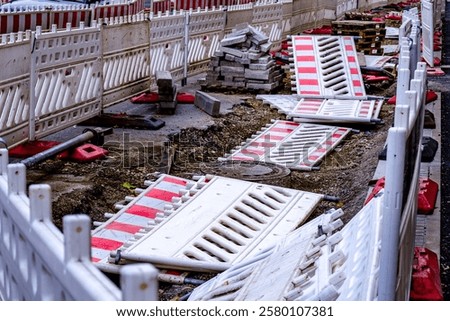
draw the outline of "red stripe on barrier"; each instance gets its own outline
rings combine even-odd
[[[132,206],[128,208],[125,212],[129,214],[135,215],[152,219],[155,218],[157,213],[162,212],[159,210],[154,208],[142,206],[140,205],[132,205]]]
[[[268,148],[276,146],[276,143],[270,142],[253,142],[249,144],[249,146],[258,147],[270,147]]]
[[[299,79],[299,85],[306,85],[313,86],[317,86],[319,83],[317,79]]]
[[[301,93],[299,94],[310,95],[318,95],[321,93],[318,91],[312,91],[304,90],[299,92]]]
[[[177,178],[173,177],[169,177],[167,176],[163,178],[163,181],[166,182],[173,183],[179,185],[185,186],[187,185],[187,181]]]
[[[347,61],[350,62],[356,62],[356,58],[353,56],[348,56],[350,57],[346,57],[348,58]]]
[[[155,189],[150,190],[145,196],[169,202],[171,202],[173,197],[178,197],[179,195],[178,193],[174,193],[172,192],[154,188]]]
[[[359,73],[358,69],[356,68],[350,68],[350,73],[353,75],[358,75]]]
[[[361,87],[362,83],[361,85],[361,81],[357,80],[353,80],[353,85],[357,87]]]
[[[31,26],[31,19],[32,15],[35,15],[33,14],[26,14],[25,17],[25,21],[24,30],[27,30],[34,29],[34,26]]]
[[[308,62],[315,61],[315,57],[313,56],[296,56],[296,60],[299,62]]]
[[[363,96],[363,93],[355,93],[355,96]]]
[[[93,257],[92,256],[91,261],[95,263],[101,261],[101,260],[102,259]]]
[[[0,31],[2,34],[6,34],[8,32],[7,29],[7,17],[6,15],[2,16],[0,14]]]
[[[251,154],[260,155],[264,155],[265,153],[265,151],[264,150],[250,149],[242,149],[241,152],[242,154],[247,155],[253,155]]]
[[[312,45],[296,45],[295,48],[297,50],[312,50],[310,51],[314,50],[314,46]]]
[[[285,128],[280,128],[274,127],[269,130],[269,132],[275,132],[286,133],[290,133],[294,130],[293,129]]]
[[[353,46],[351,45],[345,45],[345,50],[348,51],[353,51]]]
[[[312,40],[312,37],[310,36],[303,36],[299,38],[301,38],[301,40]]]
[[[112,240],[98,237],[92,237],[91,240],[91,247],[96,248],[107,250],[114,250],[122,246],[124,244],[121,242]]]
[[[113,222],[109,224],[104,228],[106,229],[119,231],[134,234],[138,232],[138,231],[142,229],[142,228],[143,227],[134,225],[117,222]]]
[[[13,17],[13,28],[12,32],[17,31],[19,30],[20,22],[20,16],[17,14],[16,13]]]
[[[272,140],[276,141],[280,141],[284,139],[286,137],[274,135],[271,134],[267,134],[260,137],[265,141],[269,141],[270,142]]]
[[[299,73],[317,73],[317,69],[314,67],[299,67],[298,70]]]

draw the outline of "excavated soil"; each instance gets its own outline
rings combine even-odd
[[[190,128],[170,137],[169,151],[173,158],[171,166],[167,166],[167,159],[161,156],[160,149],[155,152],[136,148],[121,149],[116,146],[103,146],[111,152],[106,159],[86,164],[82,164],[54,159],[46,161],[28,171],[28,183],[47,183],[52,186],[53,204],[53,219],[58,228],[62,229],[62,219],[64,215],[83,213],[88,214],[93,221],[105,221],[104,214],[117,212],[114,205],[133,193],[135,187],[144,187],[144,181],[152,178],[154,172],[168,172],[172,175],[189,178],[197,174],[203,175],[217,164],[217,159],[248,138],[271,120],[284,118],[278,112],[256,99],[254,94],[249,94],[250,98],[235,106],[230,113],[214,119],[214,125],[203,130]],[[286,177],[260,182],[334,196],[340,198],[338,202],[323,201],[311,218],[332,208],[341,208],[345,211],[344,221],[348,221],[363,205],[377,165],[379,152],[383,149],[393,116],[393,106],[385,104],[381,112],[382,123],[365,127],[353,127],[352,133],[332,152],[321,162],[319,170],[309,172],[293,171]],[[161,284],[161,300],[174,300],[193,289],[188,285],[176,285]],[[390,96],[394,94],[395,84],[391,84],[368,88],[369,94]],[[206,279],[212,275],[196,275],[191,273],[190,277]]]

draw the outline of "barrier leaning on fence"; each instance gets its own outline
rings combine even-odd
[[[63,233],[53,224],[51,216],[51,193],[49,185],[31,185],[27,196],[26,185],[26,170],[23,164],[8,164],[8,151],[0,148],[0,300],[158,300],[157,270],[149,264],[139,264],[139,266],[130,266],[121,273],[121,290],[91,263],[90,218],[86,215],[68,215],[63,218]]]

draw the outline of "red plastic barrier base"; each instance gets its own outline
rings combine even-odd
[[[76,148],[70,151],[67,157],[59,157],[63,159],[68,159],[73,161],[82,163],[89,162],[100,159],[104,158],[108,153],[108,151],[98,146],[88,143]]]
[[[159,100],[159,96],[157,93],[151,92],[146,92],[148,93],[143,93],[130,99],[132,103],[137,103],[135,104],[144,103],[157,103]]]
[[[434,57],[433,62],[435,67],[436,66],[440,66],[441,64],[441,59],[438,57]],[[425,62],[425,60],[422,56],[421,61],[424,62]]]
[[[367,198],[364,204],[365,205],[378,193],[384,188],[385,184],[385,178],[383,177],[379,179],[378,180],[375,185],[371,192]]]
[[[390,79],[388,76],[384,76],[368,75],[363,75],[363,78],[364,82],[369,83],[377,83],[386,81],[390,81]]]
[[[437,255],[429,249],[421,247],[415,247],[414,252],[414,257],[413,270],[411,284],[410,300],[417,301],[443,301],[443,296],[440,277],[439,266]]]
[[[59,144],[59,142],[53,141],[31,141],[15,147],[9,150],[9,153],[8,151],[10,157],[19,158],[27,158],[49,149]]]
[[[438,96],[433,90],[428,90],[426,94],[426,104],[433,102],[433,101],[437,100]],[[388,104],[396,104],[396,96],[390,97],[387,101]]]
[[[331,35],[332,31],[332,26],[323,26],[319,28],[309,29],[302,32],[305,34],[322,35]]]
[[[439,185],[435,182],[429,179],[420,179],[420,184],[418,196],[418,214],[433,214],[438,193],[439,189]]]
[[[418,214],[432,214],[434,210],[438,192],[439,188],[437,183],[427,178],[419,178],[418,206]],[[384,188],[385,184],[385,177],[381,177],[376,183],[374,187],[369,195],[366,200],[364,204],[365,205],[379,192]]]
[[[176,97],[177,103],[184,104],[194,104],[195,99],[195,95],[187,93],[178,93]]]
[[[444,76],[445,74],[445,72],[440,68],[435,68],[427,67],[427,75],[430,76]]]

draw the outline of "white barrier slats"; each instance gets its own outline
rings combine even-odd
[[[279,238],[293,230],[309,216],[322,199],[323,195],[285,188],[216,176],[206,183],[199,183],[188,192],[193,195],[177,211],[142,237],[121,247],[121,257],[127,260],[151,262],[159,267],[162,258],[166,258],[173,265],[161,267],[180,268],[194,270],[199,263],[210,263],[217,264],[219,270],[221,265],[225,268],[274,244]]]
[[[434,1],[426,0],[421,1],[422,32],[423,42],[422,53],[423,57],[430,67],[434,67],[434,45],[433,41],[434,31]]]
[[[108,25],[102,28],[103,74],[103,102],[104,108],[120,100],[130,97],[147,90],[150,86],[150,39],[149,34],[148,21],[140,21],[141,16],[136,16],[137,21],[133,23],[115,25]]]
[[[92,261],[98,264],[107,264],[111,251],[119,248],[126,242],[133,238],[136,233],[143,232],[152,224],[156,224],[173,210],[172,205],[172,197],[180,197],[180,191],[184,189],[188,188],[188,184],[192,185],[193,181],[163,174],[154,182],[129,203],[105,222],[92,231]]]
[[[189,298],[190,301],[202,300],[239,301],[282,301],[295,299],[295,295],[292,295],[291,287],[295,287],[305,283],[310,283],[309,276],[297,278],[299,272],[311,273],[316,268],[309,266],[319,254],[315,251],[330,238],[334,230],[343,224],[339,218],[343,213],[341,209],[327,214],[323,214],[280,239],[275,246],[266,249],[255,255],[251,256],[198,287],[193,292]]]
[[[263,103],[270,104],[272,108],[278,109],[280,113],[284,114],[290,119],[294,118],[297,122],[328,122],[332,123],[347,122],[360,122],[365,123],[375,121],[378,119],[383,102],[382,100],[354,100],[322,99],[309,99],[303,98],[299,99],[294,95],[257,95],[256,98],[262,100]]]
[[[92,28],[54,32],[37,35],[33,45],[31,67],[31,96],[33,109],[31,111],[30,139],[37,139],[66,128],[99,114],[102,108],[102,76],[101,45],[100,28]]]
[[[363,80],[358,61],[353,37],[349,36],[292,36],[292,48],[294,64],[295,83],[293,83],[295,90],[298,95],[306,97],[329,98],[337,98],[338,96],[353,97],[360,99],[364,99],[366,95]]]
[[[266,301],[332,301],[336,300],[359,301],[376,301],[377,279],[379,268],[380,234],[382,198],[381,193],[354,216],[339,232],[334,231],[344,225],[339,218],[343,214],[342,210],[332,210],[307,223],[280,240],[276,246],[247,259],[225,271],[194,290],[189,299],[190,301],[205,300]]]
[[[288,114],[294,109],[300,99],[297,98],[293,95],[280,95],[272,94],[274,95],[266,94],[260,94],[255,97],[256,98],[263,101],[263,103],[269,104],[272,108],[278,109],[279,112],[287,115]]]
[[[7,40],[5,36],[5,43],[0,43],[0,68],[1,72],[0,83],[0,136],[7,142],[8,146],[12,146],[16,143],[26,141],[28,137],[29,127],[28,121],[29,117],[29,101],[30,83],[29,79],[31,55],[30,52],[30,35],[21,36],[22,40],[17,42],[18,35],[12,34]]]
[[[265,127],[253,137],[242,144],[242,145],[231,151],[230,155],[224,158],[228,160],[249,161],[258,161],[277,164],[291,169],[302,170],[311,170],[315,166],[345,138],[350,132],[349,128],[331,126],[323,125],[277,120]]]
[[[348,100],[326,99],[301,99],[294,108],[287,116],[296,120],[300,117],[300,121],[324,121],[336,123],[341,122],[369,123],[377,120],[383,103],[383,100]]]

